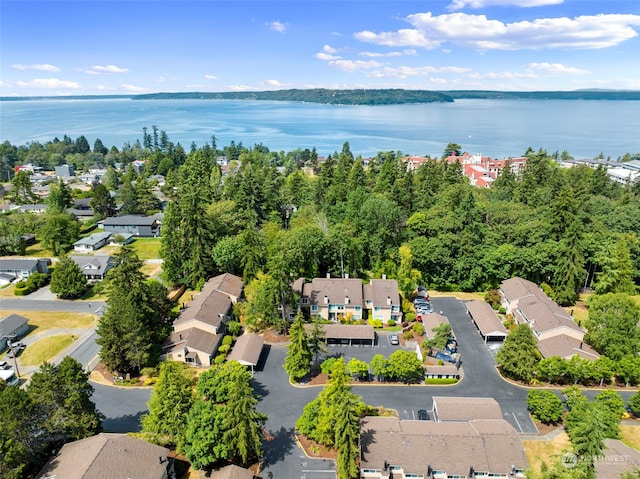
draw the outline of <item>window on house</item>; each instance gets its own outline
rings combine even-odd
[[[308,304],[308,298],[304,297],[301,299],[301,303],[305,305]]]
[[[374,306],[374,311],[378,312],[382,310],[382,308],[378,306],[376,306],[375,308]]]
[[[366,307],[371,307],[372,305],[372,300],[366,300],[365,303]]]
[[[318,306],[316,305],[312,305],[311,307],[311,311],[317,312],[318,310]]]

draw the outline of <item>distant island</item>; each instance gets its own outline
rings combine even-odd
[[[510,99],[559,100],[640,100],[640,91],[612,90],[539,91],[527,92],[517,92],[470,90],[440,91],[393,89],[290,89],[286,90],[244,92],[170,92],[132,95],[87,95],[24,97],[0,97],[0,101],[71,100],[123,99],[136,100],[156,100],[179,99],[208,100],[242,100],[303,102],[336,105],[385,105],[453,102],[457,99],[488,99],[493,100]]]

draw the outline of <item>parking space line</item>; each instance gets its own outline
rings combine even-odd
[[[523,430],[515,414],[515,413],[512,412],[512,415],[514,419],[515,420],[518,427],[520,433],[524,432],[523,431]]]

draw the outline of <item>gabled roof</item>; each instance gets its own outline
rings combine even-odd
[[[227,357],[228,362],[234,360],[239,362],[244,365],[256,366],[259,360],[262,350],[264,342],[264,337],[256,334],[244,334],[237,339],[233,348]]]
[[[13,313],[1,319],[0,320],[0,336],[8,335],[12,333],[17,329],[28,323],[28,319],[18,314]]]
[[[500,288],[506,299],[510,302],[519,299],[531,296],[534,296],[540,299],[546,298],[546,296],[542,290],[534,283],[519,277],[513,277],[502,282]]]
[[[431,313],[427,314],[423,314],[422,319],[423,325],[425,329],[425,333],[428,338],[432,338],[435,337],[435,332],[434,334],[433,329],[439,326],[444,323],[449,323],[448,319],[446,316],[436,313]]]
[[[167,457],[169,449],[123,434],[102,433],[95,436],[65,444],[59,452],[41,471],[37,478],[42,479],[53,477],[68,479],[105,479],[124,478],[147,479],[161,479],[166,475],[168,462]]]
[[[104,219],[102,223],[106,226],[126,226],[130,225],[141,226],[152,226],[156,221],[155,217],[150,217],[138,215],[123,215],[125,216],[109,217]]]
[[[111,236],[111,232],[102,232],[98,233],[94,233],[86,237],[80,239],[73,244],[74,246],[78,245],[78,246],[82,245],[93,246],[101,242],[107,240]]]
[[[441,397],[433,396],[433,407],[437,412],[438,421],[466,421],[474,419],[502,419],[502,414],[500,406],[495,399],[491,398],[467,397]]]
[[[358,305],[363,305],[363,289],[361,279],[341,278],[314,278],[311,283],[306,283],[303,288],[302,296],[309,298],[309,303],[313,305],[325,305],[324,297],[327,297],[328,303],[335,304],[345,304],[345,299],[349,298],[349,304]]]
[[[208,354],[212,354],[218,347],[222,339],[222,335],[218,334],[212,334],[195,327],[179,332],[172,332],[163,344],[163,352],[166,353],[174,351],[178,349],[187,348],[187,350],[196,350]]]
[[[250,470],[234,465],[229,465],[217,470],[212,471],[209,477],[212,479],[254,479],[254,474]]]
[[[372,279],[370,283],[363,285],[363,291],[365,300],[371,300],[374,307],[388,307],[391,305],[400,305],[400,298],[397,281],[392,279]],[[389,299],[390,305],[388,302]]]
[[[478,300],[470,300],[466,304],[469,313],[474,320],[482,335],[485,336],[507,336],[508,333],[506,329],[499,319],[494,311],[488,303]]]
[[[554,356],[558,356],[562,358],[570,358],[571,356],[578,355],[583,359],[596,360],[600,355],[590,346],[574,337],[563,334],[560,334],[549,338],[538,341],[537,347],[544,358],[548,358]]]
[[[0,260],[0,270],[30,270],[37,267],[39,260],[38,258],[30,259],[26,258],[22,259],[5,258]]]
[[[519,301],[518,306],[518,310],[528,321],[533,323],[533,327],[537,332],[541,333],[553,330],[561,327],[565,327],[576,331],[583,332],[583,331],[567,312],[556,303],[546,298],[542,299],[535,297],[528,297]]]
[[[240,297],[243,287],[243,283],[242,278],[230,273],[225,273],[209,279],[202,289],[202,294],[208,294],[209,292],[216,291],[235,297]]]
[[[400,420],[396,417],[364,417],[361,422],[361,468],[367,468],[383,470],[386,461],[388,466],[401,466],[405,473],[425,474],[429,468],[444,471],[448,475],[459,475],[468,478],[471,466],[477,472],[486,472],[508,474],[513,464],[517,470],[526,470],[528,465],[523,446],[514,428],[505,419],[481,419],[468,421],[440,423],[430,421]]]
[[[82,271],[92,275],[105,275],[114,265],[115,257],[108,255],[98,255],[86,256],[74,255],[76,256],[68,256]]]
[[[218,291],[214,291],[207,294],[204,288],[199,295],[192,301],[188,305],[186,309],[181,313],[179,318],[175,320],[174,324],[177,325],[193,320],[197,320],[215,327],[219,328],[222,323],[222,316],[227,315],[232,306],[232,302],[229,296]]]

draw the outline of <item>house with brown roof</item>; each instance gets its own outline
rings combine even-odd
[[[422,322],[425,330],[425,334],[427,339],[432,339],[436,337],[436,333],[432,330],[438,328],[442,324],[450,322],[447,317],[438,313],[431,313],[422,315]]]
[[[194,366],[209,366],[219,347],[225,330],[226,322],[231,318],[233,305],[241,296],[243,287],[242,278],[227,273],[210,279],[204,286],[199,294],[190,302],[173,323],[173,332],[163,345],[162,359],[172,360],[185,362]]]
[[[476,300],[466,301],[467,312],[469,316],[474,323],[486,343],[489,341],[503,341],[509,333],[498,318],[492,307],[487,302]]]
[[[101,434],[65,444],[60,450],[56,456],[52,458],[38,474],[37,479],[59,478],[70,479],[103,479],[124,478],[147,479],[166,479],[174,476],[174,467],[173,460],[168,457],[169,449],[124,434],[102,433]]]
[[[528,324],[538,341],[538,349],[545,358],[557,356],[567,359],[577,354],[586,359],[595,359],[599,356],[597,352],[583,343],[585,332],[574,320],[571,315],[545,295],[541,288],[529,281],[516,277],[502,282],[500,290],[502,298],[502,303],[513,316],[517,324]]]
[[[366,417],[361,420],[360,463],[360,479],[431,478],[435,479],[485,477],[505,477],[524,478],[528,464],[523,446],[513,426],[503,419],[475,419],[467,421],[443,422],[401,420],[397,417]]]
[[[372,319],[381,321],[386,324],[390,320],[401,322],[402,316],[400,296],[396,280],[380,279],[374,279],[363,285],[361,279],[349,278],[315,278],[309,283],[303,283],[300,303],[301,307],[309,310],[310,315],[333,321],[337,321],[348,316],[354,320],[367,319],[370,311]]]

